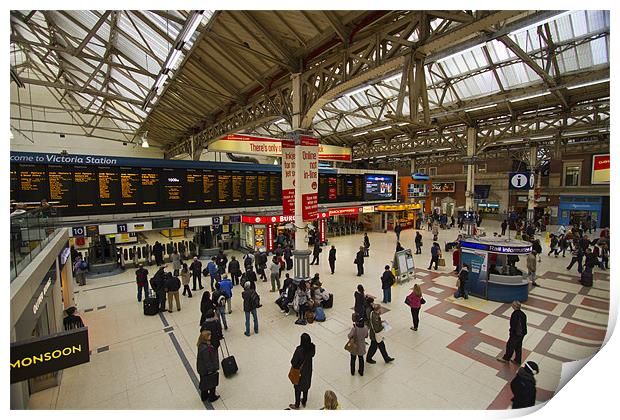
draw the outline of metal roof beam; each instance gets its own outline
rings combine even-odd
[[[80,53],[84,48],[88,44],[95,34],[101,27],[106,21],[108,17],[111,13],[111,11],[105,11],[101,17],[99,18],[97,22],[83,39],[77,48],[74,49],[75,53]]]
[[[342,41],[346,46],[348,43],[348,36],[349,32],[345,26],[341,22],[333,11],[320,11],[329,21],[331,26]]]

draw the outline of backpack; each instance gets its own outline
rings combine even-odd
[[[226,294],[222,292],[218,298],[217,299],[217,306],[222,307],[224,307],[226,303]]]
[[[260,305],[260,296],[254,291],[251,298],[252,304],[252,305],[254,308],[255,309],[259,307]]]
[[[322,322],[326,320],[326,317],[323,308],[319,306],[320,307],[315,308],[314,312],[315,318],[314,316],[314,320],[318,322]]]
[[[86,261],[82,260],[80,264],[80,268],[83,270],[87,270],[88,268],[88,263]]]

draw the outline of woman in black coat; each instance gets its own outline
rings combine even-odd
[[[300,340],[300,344],[296,349],[291,360],[291,366],[294,368],[300,369],[300,379],[298,385],[294,385],[295,399],[295,403],[289,405],[289,409],[299,409],[300,402],[305,407],[307,402],[309,389],[311,386],[311,379],[313,370],[312,359],[315,354],[315,345],[311,342],[311,338],[307,333],[303,333]]]
[[[211,343],[211,331],[202,331],[198,339],[197,366],[197,371],[200,376],[199,388],[201,393],[201,401],[208,400],[212,402],[218,400],[220,395],[216,395],[216,388],[219,382],[219,361],[217,349]]]
[[[199,326],[203,326],[202,325],[205,321],[207,317],[207,312],[210,310],[215,311],[215,306],[211,300],[211,296],[209,291],[205,291],[202,296],[200,307],[201,312],[201,316]]]
[[[536,405],[536,381],[534,377],[539,371],[538,365],[534,362],[528,361],[518,371],[514,379],[511,381],[510,386],[513,394],[512,403],[512,408],[514,409],[530,407]]]
[[[354,312],[361,318],[365,319],[365,292],[362,284],[358,284],[356,292],[354,292]]]

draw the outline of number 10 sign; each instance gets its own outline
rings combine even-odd
[[[530,190],[534,188],[535,179],[534,177],[534,173],[528,172],[516,172],[510,173],[509,180],[509,189],[526,190]]]

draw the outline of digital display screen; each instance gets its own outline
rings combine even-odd
[[[10,199],[18,201],[19,181],[17,170],[17,165],[10,164]]]
[[[115,211],[117,207],[122,205],[121,194],[121,177],[118,168],[106,167],[98,167],[98,181],[99,203],[100,206],[107,211]]]
[[[365,196],[365,200],[367,201],[390,200],[395,198],[395,190],[394,186],[395,182],[395,177],[392,175],[366,175]]]
[[[197,169],[188,169],[184,170],[180,170],[181,179],[185,175],[185,187],[184,185],[185,202],[189,208],[199,208],[202,204],[203,180],[202,170]]]
[[[141,189],[141,176],[138,168],[122,167],[120,169],[121,193],[121,203],[124,208],[130,211],[134,211],[141,202],[141,197],[140,193]]]
[[[160,174],[160,181],[161,189],[160,194],[161,204],[163,208],[171,210],[184,207],[186,204],[184,193],[186,182],[186,170],[163,168]]]
[[[218,202],[218,188],[217,175],[215,172],[208,170],[202,170],[203,182],[203,190],[202,199],[204,204],[214,204]]]
[[[278,205],[282,203],[282,179],[280,173],[273,173],[269,175],[270,181],[270,200],[269,200],[272,205]]]
[[[264,204],[268,203],[270,198],[269,191],[269,175],[265,172],[259,172],[257,175],[257,180],[256,201],[257,203]],[[247,180],[246,182],[246,192],[247,190]],[[246,194],[246,198],[248,198],[247,193]]]
[[[149,211],[152,209],[157,209],[160,204],[160,170],[153,168],[142,168],[141,173],[140,191],[142,196],[142,210]]]
[[[100,205],[100,195],[97,168],[85,166],[75,166],[73,174],[75,189],[75,204],[78,209],[84,209],[89,213]]]
[[[218,171],[217,178],[218,204],[223,207],[229,207],[232,201],[231,197],[232,195],[232,176],[229,172],[225,171]]]
[[[18,171],[19,185],[19,192],[18,196],[20,201],[28,203],[32,202],[36,202],[38,205],[42,199],[49,199],[48,185],[47,168],[45,165],[35,165],[21,164]]]
[[[70,167],[62,165],[48,165],[49,195],[48,201],[55,202],[54,207],[64,209],[72,207],[75,200],[75,192],[73,175]]]
[[[245,176],[239,171],[232,171],[232,184],[231,188],[232,196],[232,204],[237,205],[243,202],[245,197],[245,181]]]
[[[257,175],[251,175],[249,174],[245,176],[245,192],[246,202],[250,203],[257,202],[257,190],[258,186],[257,184],[258,180]]]

